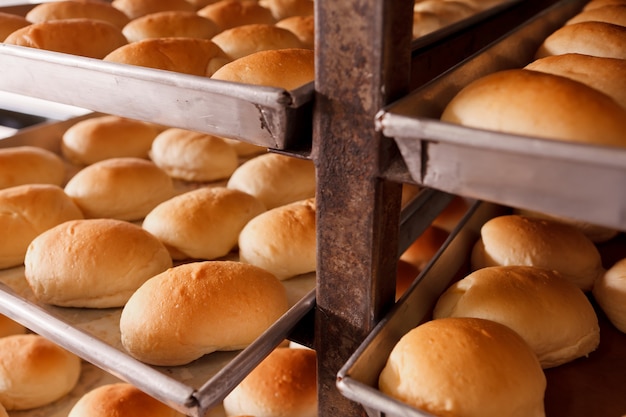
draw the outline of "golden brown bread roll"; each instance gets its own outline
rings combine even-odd
[[[558,366],[588,355],[598,347],[600,340],[600,330],[597,317],[592,305],[581,289],[555,271],[533,267],[519,266],[506,266],[504,267],[486,267],[473,272],[451,286],[439,297],[433,312],[433,319],[449,317],[473,317],[496,321],[513,329],[525,340],[535,353],[544,369]]]
[[[221,0],[207,5],[197,11],[198,14],[215,22],[221,31],[237,26],[256,23],[271,24],[276,22],[270,10],[262,6],[255,0]]]
[[[0,228],[5,238],[0,239],[0,269],[21,265],[24,261],[28,246],[38,235],[51,228],[66,221],[84,218],[82,212],[69,196],[64,193],[63,189],[56,185],[40,184],[28,184],[0,190]]]
[[[626,146],[626,110],[617,104],[614,100],[597,90],[576,81],[555,75],[521,69],[503,70],[479,78],[465,87],[449,102],[442,115],[440,120],[470,127],[557,140],[591,143],[597,145]]]
[[[32,24],[17,30],[11,34],[5,39],[4,43],[93,58],[102,59],[110,52],[128,43],[121,29],[107,22],[99,20],[84,18],[75,18],[71,19],[46,21]]]
[[[491,266],[500,266],[517,265],[538,267],[557,271],[584,291],[590,291],[596,279],[604,273],[601,259],[598,249],[581,231],[570,225],[560,222],[512,214],[495,217],[486,222],[481,229],[481,236],[474,246],[471,256],[471,264],[473,270]]]
[[[210,39],[218,33],[219,29],[216,24],[212,21],[199,15],[192,11],[185,11],[171,10],[148,14],[134,19],[124,26],[123,33],[130,43],[149,38],[174,37],[186,37],[206,39]]]
[[[150,152],[151,160],[171,177],[187,181],[208,182],[227,179],[238,167],[239,162],[236,150],[222,139],[213,135],[177,128],[171,128],[163,131],[154,139]]]
[[[315,271],[316,267],[316,212],[314,199],[308,199],[277,207],[260,214],[246,224],[239,235],[239,256],[241,261],[260,267],[274,274],[278,279],[283,280],[299,275]]]
[[[195,11],[194,6],[189,2],[185,0],[113,0],[111,5],[121,11],[131,19],[131,20],[149,14],[164,11],[178,10],[187,11]]]
[[[465,2],[460,1],[424,0],[415,3],[414,7],[413,26],[413,37],[417,38],[460,21],[477,13],[477,9]]]
[[[99,0],[58,0],[55,1],[38,4],[29,11],[26,15],[26,19],[33,23],[38,23],[53,20],[60,20],[76,18],[86,18],[100,20],[110,23],[121,29],[131,20],[123,12],[113,7],[111,3]]]
[[[259,4],[264,7],[269,9],[272,13],[273,17],[277,21],[294,16],[312,16],[314,13],[314,0],[259,0]]]
[[[154,365],[174,366],[186,364],[214,351],[243,349],[256,339],[287,311],[288,303],[285,288],[271,273],[251,265],[230,261],[205,261],[183,264],[170,269],[146,281],[132,296],[124,308],[120,319],[121,340],[128,353],[143,362]]]
[[[0,338],[16,334],[24,334],[28,330],[24,326],[8,317],[4,315],[0,314]]]
[[[81,210],[86,218],[97,218],[101,217],[132,221],[141,219],[160,203],[172,197],[175,193],[172,179],[161,169],[152,162],[141,158],[124,157],[107,159],[88,166],[82,169],[69,180],[65,187],[65,192],[71,197]]]
[[[274,153],[267,153],[255,157],[245,162],[236,169],[228,180],[227,187],[245,192],[254,196],[261,200],[268,209],[270,209],[315,196],[316,181],[314,165],[312,161]]]
[[[0,42],[4,41],[6,37],[15,31],[31,24],[25,17],[18,15],[10,13],[4,12],[0,12]]]
[[[82,395],[69,412],[68,417],[125,417],[140,416],[163,417],[184,417],[182,414],[143,392],[131,384],[121,382],[103,385],[95,388]]]
[[[265,211],[264,205],[256,198],[243,192],[222,187],[211,187],[189,191],[172,198],[160,204],[147,215],[143,222],[142,227],[163,242],[174,259],[187,259],[192,258],[210,260],[225,256],[236,247],[239,235],[246,223],[256,216]]]
[[[56,154],[48,150],[39,147],[31,146],[18,146],[16,147],[4,148],[0,149],[0,189],[21,185],[30,184],[45,184],[62,185],[66,178],[66,168],[61,158]]]
[[[626,257],[613,265],[596,281],[592,292],[596,301],[611,323],[621,332],[626,333]]]
[[[566,24],[571,24],[590,21],[605,22],[621,26],[626,26],[626,4],[622,5],[609,5],[601,7],[598,7],[583,11],[577,14],[567,21]]]
[[[538,49],[535,57],[540,58],[552,55],[558,55],[568,53],[578,53],[588,55],[613,58],[626,59],[626,27],[604,22],[588,21],[565,25],[554,32],[547,37]]]
[[[379,387],[382,392],[414,407],[438,416],[495,417],[531,416],[544,417],[544,395],[547,383],[544,373],[535,354],[525,341],[511,329],[499,323],[488,320],[472,318],[445,318],[426,322],[408,332],[395,345],[379,377]]]
[[[303,46],[298,37],[291,31],[276,26],[272,24],[247,24],[227,29],[214,36],[211,40],[219,46],[227,55],[230,59],[234,60],[260,51],[293,48],[302,48]]]
[[[309,15],[307,16],[294,16],[288,17],[276,22],[275,26],[289,30],[296,35],[302,44],[302,48],[314,49],[315,45],[315,38],[314,15]]]
[[[208,39],[190,38],[170,37],[168,38],[149,38],[128,44],[113,51],[103,58],[106,61],[120,63],[164,70],[193,75],[211,77],[219,68],[231,61],[218,46]]]
[[[136,289],[148,279],[172,266],[172,260],[165,246],[155,237],[137,225],[125,221],[110,219],[84,219],[65,222],[46,231],[35,238],[29,247],[25,259],[25,277],[34,294],[39,301],[49,304],[66,307],[109,308],[123,306]]]
[[[317,417],[318,402],[317,397],[317,384],[316,355],[315,351],[307,349],[283,347],[279,347],[274,350],[225,397],[223,403],[226,414],[230,416],[241,415],[249,415],[257,417]]]
[[[152,124],[140,121],[112,115],[104,115],[79,121],[66,130],[62,136],[61,149],[65,158],[75,164],[80,165],[89,165],[107,159],[119,157],[127,157],[148,158],[148,153],[154,139],[159,133],[159,128]]]
[[[244,141],[226,138],[222,138],[225,142],[232,146],[235,151],[239,157],[248,157],[253,156],[267,152],[268,148],[267,147],[245,142]]]
[[[77,384],[80,376],[81,368],[81,359],[39,335],[33,334],[24,334],[8,336],[0,339],[0,403],[8,410],[27,410],[47,405],[66,396]]]

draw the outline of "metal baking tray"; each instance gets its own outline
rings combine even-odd
[[[34,332],[44,336],[114,376],[136,386],[145,392],[187,415],[195,417],[205,416],[208,412],[220,406],[223,399],[272,349],[284,341],[304,316],[314,309],[315,301],[315,273],[306,274],[282,281],[287,291],[290,309],[251,345],[240,351],[211,353],[185,366],[167,367],[151,366],[136,360],[126,353],[120,341],[119,322],[122,308],[99,309],[69,308],[57,307],[38,302],[28,285],[24,276],[24,266],[0,270],[0,312],[18,322]],[[0,147],[31,145],[58,152],[63,132],[77,121],[99,114],[94,113],[58,122],[48,122],[20,130],[16,135],[0,140]],[[231,255],[228,259],[237,259]]]
[[[586,0],[565,0],[554,4],[502,38],[407,96],[380,111],[375,122],[377,129],[397,143],[410,175],[416,183],[455,194],[521,208],[531,209],[578,219],[626,231],[626,195],[623,191],[626,180],[626,149],[566,142],[491,132],[441,122],[439,118],[445,106],[459,90],[473,80],[499,70],[522,67],[533,60],[535,52],[545,38],[581,9]]]

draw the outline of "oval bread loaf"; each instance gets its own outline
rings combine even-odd
[[[52,184],[60,186],[66,181],[66,168],[61,158],[51,151],[39,147],[31,146],[17,146],[0,149],[0,189],[21,185],[38,183],[41,184]]]
[[[33,23],[38,23],[53,20],[60,20],[76,18],[86,18],[100,20],[107,22],[121,29],[131,20],[122,12],[112,6],[109,2],[98,0],[58,0],[38,4],[29,11],[26,15],[26,19]]]
[[[111,3],[113,7],[121,11],[132,20],[148,14],[164,11],[179,10],[192,12],[195,11],[195,7],[189,2],[185,0],[113,0]]]
[[[218,33],[219,29],[215,23],[210,20],[199,15],[192,11],[185,11],[169,10],[149,14],[134,19],[124,26],[123,33],[130,42],[135,42],[143,39],[152,38],[175,37],[186,37],[206,39],[210,39]]]
[[[623,333],[626,333],[626,257],[613,265],[596,281],[592,291],[595,299],[611,323],[619,330]]]
[[[292,32],[287,29],[280,28],[272,24],[247,24],[224,30],[210,39],[221,48],[231,60],[234,60],[260,51],[293,48],[302,48],[303,46],[298,37]]]
[[[563,26],[548,36],[540,46],[536,53],[536,58],[541,58],[546,56],[557,55],[568,53],[576,53],[594,56],[613,58],[626,59],[626,27],[621,26],[606,22],[590,21],[574,23]]]
[[[197,11],[198,15],[202,16],[211,20],[216,23],[220,30],[220,32],[233,27],[243,25],[255,23],[272,24],[276,22],[270,10],[262,6],[255,0],[220,0],[209,4],[201,8]]]
[[[18,15],[10,13],[4,12],[0,12],[0,42],[3,42],[10,34],[19,29],[32,24],[25,17]]]

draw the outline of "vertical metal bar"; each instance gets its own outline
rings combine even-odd
[[[316,0],[316,90],[313,121],[313,146],[312,157],[316,165],[318,185],[317,195],[318,259],[317,308],[315,322],[315,345],[318,356],[318,383],[321,417],[364,415],[363,408],[342,396],[336,388],[336,373],[392,304],[394,299],[401,192],[402,185],[381,179],[380,173],[398,153],[393,141],[382,137],[374,128],[374,118],[379,108],[408,92],[410,65],[410,44],[413,0],[354,0],[348,1]]]

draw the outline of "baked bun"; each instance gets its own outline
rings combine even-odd
[[[245,162],[236,169],[228,180],[227,187],[245,192],[254,196],[261,200],[268,209],[298,201],[315,196],[316,183],[315,168],[312,161],[274,153],[267,153],[255,157]]]
[[[283,347],[279,347],[274,350],[225,397],[223,403],[226,414],[230,416],[241,415],[248,415],[258,417],[317,417],[318,405],[317,388],[316,354],[314,350]]]
[[[83,214],[71,198],[64,193],[63,189],[56,185],[40,184],[28,184],[0,190],[0,229],[6,238],[0,239],[0,269],[17,266],[23,263],[29,245],[38,235],[55,226],[69,220],[82,219]]]
[[[208,39],[170,37],[168,38],[149,38],[128,44],[113,51],[103,59],[106,61],[164,70],[193,75],[211,77],[218,68],[231,61],[218,46]]]
[[[119,157],[127,157],[148,158],[148,152],[154,139],[159,133],[159,128],[152,124],[140,121],[112,115],[104,115],[79,121],[66,130],[62,137],[61,147],[64,157],[76,165],[89,165],[107,159]]]
[[[211,78],[221,80],[246,84],[266,86],[291,90],[295,89],[313,81],[315,77],[314,66],[314,54],[312,50],[308,49],[293,48],[291,49],[269,50],[257,52],[238,59],[226,64],[215,72]]]
[[[244,141],[227,138],[222,138],[225,142],[229,144],[235,151],[239,157],[247,157],[254,156],[259,154],[266,153],[268,149],[267,147],[245,142]]]
[[[18,146],[0,149],[0,189],[21,185],[30,184],[45,184],[62,185],[66,178],[66,168],[62,160],[59,156],[52,152],[42,148],[33,146]]]
[[[136,359],[152,365],[173,366],[187,364],[211,352],[243,349],[256,339],[288,310],[288,302],[285,288],[271,273],[251,265],[232,261],[205,261],[183,264],[170,269],[148,280],[134,293],[124,308],[120,319],[121,341],[126,350]]]
[[[312,16],[314,13],[314,0],[259,0],[260,5],[267,8],[271,11],[274,18],[277,21],[294,16]]]
[[[28,330],[24,326],[8,317],[4,315],[0,314],[0,338],[12,335],[19,334],[24,334]]]
[[[544,373],[535,354],[525,341],[511,329],[499,323],[488,320],[472,318],[445,318],[426,322],[411,330],[400,339],[394,347],[379,377],[379,387],[382,392],[411,406],[439,416],[494,417],[533,416],[544,417],[544,395],[547,383]]]
[[[0,339],[0,403],[8,410],[27,410],[47,405],[67,395],[77,385],[81,370],[81,359],[39,335],[33,334],[24,334],[8,336]]]
[[[160,203],[172,197],[175,193],[172,179],[161,169],[152,162],[144,159],[128,157],[124,158],[112,158],[95,163],[84,168],[74,175],[65,186],[65,191],[79,207],[86,218],[97,218],[101,217],[132,221],[141,219]]]
[[[573,53],[612,58],[626,59],[626,27],[604,22],[588,21],[565,25],[558,29],[546,38],[537,50],[536,58],[541,58],[546,56]]]
[[[184,417],[182,414],[143,392],[131,384],[120,382],[100,386],[89,391],[79,398],[69,412],[68,417],[127,417],[140,416],[163,417]]]
[[[131,20],[121,11],[113,7],[110,3],[99,0],[58,0],[51,2],[41,3],[32,8],[26,15],[26,19],[33,23],[38,23],[53,20],[62,20],[76,18],[86,18],[100,20],[107,22],[121,29]]]
[[[588,292],[592,288],[595,280],[604,273],[601,259],[598,249],[581,231],[570,225],[559,222],[513,214],[495,217],[486,222],[481,229],[481,238],[476,242],[471,255],[471,266],[473,270],[491,266],[507,266],[512,265],[531,266],[558,271],[567,279],[583,290]]]
[[[160,133],[153,141],[150,152],[150,157],[155,164],[167,173],[170,177],[187,181],[202,182],[209,182],[227,179],[235,170],[238,166],[239,162],[236,150],[222,139],[213,135],[177,128],[170,128]]]
[[[291,48],[302,48],[302,44],[297,36],[291,31],[276,26],[272,24],[247,24],[224,30],[211,39],[215,43],[233,60],[261,51]]]
[[[598,347],[600,340],[600,330],[597,317],[592,305],[582,290],[556,272],[539,268],[522,266],[505,266],[503,267],[488,267],[477,270],[449,287],[439,298],[433,312],[433,319],[452,317],[473,317],[496,321],[513,329],[525,340],[535,353],[544,369],[561,365],[586,356]]]
[[[137,225],[125,221],[110,219],[85,219],[65,222],[43,233],[33,240],[27,251],[25,259],[25,277],[36,298],[45,303],[65,307],[105,308],[122,306],[139,286],[148,279],[172,266],[172,260],[165,246],[155,237]]]
[[[0,12],[0,42],[4,41],[5,38],[15,31],[31,24],[25,17],[18,15],[10,13],[4,12]]]
[[[315,38],[314,15],[309,15],[305,16],[294,16],[288,17],[276,22],[275,26],[289,30],[297,36],[301,43],[303,48],[314,49],[315,45]]]
[[[626,333],[626,258],[617,262],[610,268],[596,281],[592,292],[596,301],[611,323],[621,332]]]
[[[605,94],[581,83],[555,75],[521,69],[502,70],[480,78],[462,89],[448,104],[441,117],[442,121],[460,124],[470,127],[558,140],[590,143],[598,145],[626,146],[626,110]]]
[[[201,188],[181,194],[160,204],[147,215],[143,222],[143,228],[158,238],[168,249],[173,259],[198,259],[211,260],[225,256],[236,247],[239,235],[242,229],[249,220],[265,211],[264,205],[256,198],[243,192],[222,187],[213,187],[209,188]]]
[[[597,57],[588,55],[576,54],[564,54],[546,57],[536,60],[526,66],[526,69],[559,75],[580,82],[600,91],[613,99],[624,108],[626,109],[626,60],[614,58]]]
[[[270,10],[262,6],[255,0],[220,0],[202,7],[197,11],[198,15],[205,17],[215,22],[221,31],[237,26],[256,23],[269,24],[275,23],[275,20]]]
[[[72,18],[74,19],[54,20],[31,24],[15,31],[6,38],[3,43],[69,54],[91,58],[102,59],[110,52],[128,43],[121,29],[107,22],[99,20],[84,18]]]
[[[199,15],[192,11],[162,11],[139,17],[128,23],[123,29],[123,33],[130,43],[149,38],[176,37],[186,37],[206,39],[210,39],[218,33],[219,29],[216,24],[212,21]]]
[[[238,242],[240,261],[260,267],[274,274],[278,279],[283,280],[302,274],[316,271],[316,212],[314,199],[307,199],[282,206],[269,210],[255,217],[246,224],[240,233]]]
[[[479,11],[467,3],[460,1],[424,0],[415,3],[414,7],[413,24],[413,37],[417,38],[460,21],[477,13]]]
[[[621,26],[626,26],[626,4],[621,5],[609,5],[601,7],[598,7],[583,11],[577,14],[565,23],[567,24],[576,24],[574,23],[593,21],[610,23]]]
[[[195,11],[195,7],[189,2],[185,0],[112,0],[112,6],[121,11],[132,20],[148,14],[164,11],[180,10],[181,11]]]

